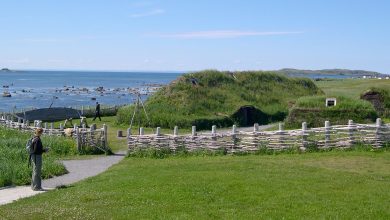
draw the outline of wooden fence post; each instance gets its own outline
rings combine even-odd
[[[212,128],[212,135],[215,135],[216,133],[216,125],[213,125]]]
[[[331,128],[330,121],[325,121],[325,146],[326,148],[329,147],[330,141],[330,132]]]
[[[278,139],[277,139],[279,144],[278,144],[279,146],[278,147],[282,149],[286,148],[287,146],[285,144],[285,139],[284,135],[286,134],[283,127],[283,123],[279,123],[279,129],[277,133],[278,137],[277,135]]]
[[[107,148],[108,148],[108,129],[106,124],[103,124],[103,129],[104,135],[103,133],[104,137],[104,147]]]
[[[177,137],[179,134],[178,126],[174,126],[173,134],[172,147],[175,154],[177,150],[177,149],[179,146],[179,138]]]
[[[144,135],[144,129],[145,128],[141,127],[139,129],[139,135],[142,136]]]
[[[158,127],[156,129],[156,136],[161,136],[161,129],[162,128]]]
[[[375,143],[376,147],[378,148],[382,147],[381,145],[382,140],[380,139],[382,139],[381,130],[382,124],[382,120],[381,118],[377,118],[376,121],[376,129],[375,140],[376,138]]]
[[[175,126],[174,129],[173,135],[176,136],[178,136],[179,135],[178,126]]]
[[[93,124],[91,125],[89,131],[90,129],[90,136],[91,140],[94,144],[98,144],[99,143],[98,140],[95,139],[95,136],[96,124]]]
[[[192,137],[195,137],[197,135],[196,132],[196,126],[192,126]]]
[[[302,146],[301,150],[305,151],[308,145],[307,138],[308,137],[307,130],[307,124],[308,123],[304,122],[302,124]]]
[[[283,123],[279,123],[279,132],[283,132]]]
[[[128,128],[127,131],[127,136],[126,136],[128,140],[130,138],[131,134],[131,128]]]
[[[232,152],[233,152],[233,151],[236,146],[238,141],[237,138],[237,129],[236,125],[233,125],[232,128],[232,143],[233,143],[231,148]]]
[[[76,124],[74,124],[74,128],[76,137],[77,148],[80,153],[81,151],[81,147],[82,149],[81,145],[82,147],[81,139],[80,135],[79,130]]]
[[[213,124],[211,133],[212,137],[212,140],[215,141],[217,140],[216,133],[216,125],[214,125]]]
[[[49,128],[50,128],[49,133],[49,135],[52,135],[54,126],[52,122],[51,121]]]
[[[354,124],[353,120],[349,120],[348,123],[348,129],[349,145],[352,146],[355,142],[354,133],[355,127],[354,129]]]

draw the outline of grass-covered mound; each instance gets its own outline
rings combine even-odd
[[[382,88],[372,87],[361,95],[361,99],[366,100],[372,103],[372,104],[380,116],[390,118],[390,89],[388,88],[386,89]]]
[[[29,138],[31,138],[31,134],[7,129],[0,127],[0,187],[11,185],[22,185],[30,183],[31,179],[32,168],[28,166],[28,154],[25,148],[26,143]],[[51,150],[48,154],[44,154],[43,163],[43,178],[48,178],[52,176],[59,175],[66,173],[65,167],[56,161],[59,156],[63,156],[75,154],[77,153],[73,139],[67,139],[62,137],[44,136],[42,138],[43,145],[51,148]]]
[[[262,124],[268,123],[272,121],[284,119],[288,112],[289,103],[295,101],[298,97],[312,95],[322,94],[322,92],[310,79],[298,78],[290,78],[283,75],[272,72],[264,72],[260,71],[252,72],[222,72],[210,70],[200,72],[187,74],[180,77],[169,85],[164,87],[146,100],[146,108],[151,119],[151,126],[156,127],[156,126],[172,128],[176,125],[180,127],[189,127],[194,125],[201,129],[209,129],[213,124],[222,127],[231,126],[232,124],[243,125],[245,121],[256,122]],[[120,109],[117,116],[119,123],[129,124],[133,111],[133,105]],[[243,120],[243,114],[237,114],[243,106],[246,106],[247,120]]]
[[[354,122],[363,123],[372,123],[378,116],[374,108],[369,102],[361,100],[349,98],[341,96],[337,97],[337,106],[327,107],[325,104],[326,96],[313,96],[311,97],[302,97],[298,99],[294,107],[290,109],[289,115],[286,120],[286,128],[300,128],[303,122],[307,122],[308,127],[323,127],[325,121],[329,121],[333,124],[347,124],[349,120],[354,120]]]

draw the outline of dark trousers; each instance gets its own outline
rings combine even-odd
[[[93,120],[94,122],[97,117],[98,117],[101,122],[100,112],[96,112],[95,115],[94,119]]]

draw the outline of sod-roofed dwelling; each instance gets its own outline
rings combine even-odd
[[[286,128],[299,128],[302,126],[302,122],[306,122],[308,127],[323,127],[325,121],[330,121],[331,124],[347,124],[349,119],[359,123],[370,123],[374,122],[378,115],[372,104],[366,101],[344,97],[334,97],[330,98],[325,96],[312,96],[310,97],[302,97],[298,99],[294,106],[290,110],[288,116],[285,121]],[[331,104],[328,104],[330,100]]]
[[[254,123],[265,124],[270,122],[283,120],[288,115],[288,109],[296,99],[303,96],[320,95],[324,93],[309,79],[301,78],[291,78],[284,75],[273,72],[252,71],[242,72],[222,72],[210,70],[193,73],[183,75],[148,98],[145,106],[150,118],[150,124],[147,123],[143,114],[143,125],[157,126],[169,128],[176,126],[187,128],[194,125],[201,129],[210,129],[213,124],[219,127],[226,127],[235,124],[241,126],[250,126]],[[118,116],[119,123],[129,123],[134,109],[133,105],[119,109]]]
[[[390,117],[390,91],[382,88],[372,88],[365,92],[361,95],[361,99],[365,100],[371,103],[374,107],[380,117]]]

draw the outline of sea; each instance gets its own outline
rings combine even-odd
[[[16,71],[8,72],[0,71],[0,112],[18,112],[38,108],[59,107],[67,107],[78,108],[90,106],[95,106],[96,100],[103,106],[107,106],[122,105],[134,103],[139,92],[143,100],[160,87],[167,84],[175,79],[183,73],[167,72],[107,72],[101,71],[97,72],[87,71]],[[11,94],[11,97],[3,97],[4,92]]]
[[[184,73],[176,72],[137,72],[71,71],[14,71],[10,72],[0,71],[0,112],[19,112],[37,108],[60,107],[69,107],[81,109],[81,107],[94,106],[97,100],[103,106],[125,105],[135,103],[138,92],[143,100],[144,100],[160,87],[169,83]],[[350,78],[350,76],[336,75],[313,75],[303,75],[310,78]],[[10,93],[12,97],[3,97],[4,92]],[[296,76],[302,77],[300,74]]]

